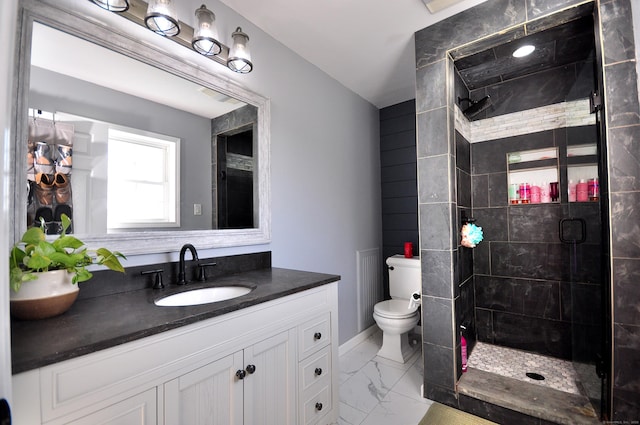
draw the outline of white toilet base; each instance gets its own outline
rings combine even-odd
[[[408,333],[398,334],[391,334],[383,331],[383,344],[377,354],[378,356],[401,363],[405,363],[410,358],[414,352],[415,348],[409,344],[408,337]]]

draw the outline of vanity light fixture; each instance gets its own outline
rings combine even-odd
[[[164,36],[172,37],[177,35],[180,33],[180,29],[175,8],[171,0],[149,0],[147,11],[144,22],[149,29]]]
[[[535,50],[535,46],[531,45],[523,45],[517,49],[512,53],[513,57],[519,58],[524,57],[530,54]]]
[[[215,21],[215,14],[207,8],[204,4],[195,11],[195,29],[188,25],[178,20],[172,0],[149,0],[149,4],[143,0],[88,0],[104,9],[116,12],[127,19],[141,26],[145,26],[151,30],[220,64],[227,67],[235,72],[244,74],[252,71],[253,66],[248,45],[249,37],[239,26],[232,34],[233,43],[231,49],[219,41]]]
[[[203,55],[207,56],[220,54],[222,50],[221,44],[218,40],[218,35],[215,23],[215,14],[211,11],[203,4],[200,8],[196,9],[195,14],[195,23],[194,34],[192,40],[192,46],[194,50]]]
[[[130,6],[128,0],[90,0],[95,4],[104,9],[114,12],[123,12],[128,10]]]
[[[240,27],[237,27],[236,31],[232,34],[233,44],[230,50],[227,62],[227,66],[232,70],[239,73],[250,73],[253,67],[249,49],[247,45],[249,38],[247,34],[243,32]]]

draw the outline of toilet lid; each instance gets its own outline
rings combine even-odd
[[[404,318],[409,317],[415,314],[417,310],[417,306],[411,309],[408,308],[409,300],[392,299],[392,300],[383,301],[378,303],[374,305],[374,313],[384,317],[393,318]]]

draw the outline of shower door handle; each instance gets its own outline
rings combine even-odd
[[[571,244],[580,244],[586,242],[586,221],[581,218],[568,218],[564,219],[561,219],[559,223],[559,238],[562,243]],[[569,239],[565,237],[565,224],[568,223],[570,224],[577,221],[580,225],[580,237],[576,239]]]

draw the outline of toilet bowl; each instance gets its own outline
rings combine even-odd
[[[377,355],[400,363],[405,363],[413,353],[413,348],[409,343],[408,334],[417,324],[419,320],[419,312],[417,306],[409,301],[413,293],[419,291],[421,286],[421,271],[419,258],[406,258],[400,254],[387,258],[387,263],[389,271],[389,288],[392,299],[377,303],[374,307],[373,317],[376,323],[383,333],[383,343]]]
[[[409,343],[408,334],[417,324],[419,320],[419,313],[417,307],[410,309],[407,308],[409,300],[394,299],[377,303],[374,307],[373,317],[379,327],[383,332],[383,343],[377,355],[404,364],[413,353],[414,349]]]

